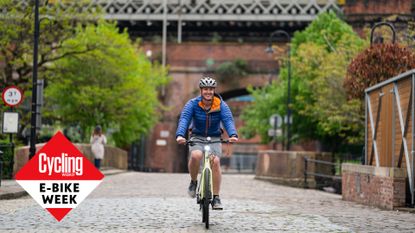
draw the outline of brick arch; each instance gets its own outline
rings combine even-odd
[[[228,94],[232,95],[236,95],[230,97],[235,97],[239,96],[234,94],[238,94],[238,90],[246,89],[248,86],[261,87],[269,84],[271,78],[269,74],[252,74],[244,77],[239,78],[237,82],[221,82],[221,78],[217,78],[219,83],[219,87],[218,87],[216,92],[221,93],[222,97],[224,93],[226,97]]]
[[[218,94],[222,95],[221,96],[225,101],[232,98],[236,97],[245,96],[243,95],[248,95],[250,94],[247,89],[248,88],[238,88],[240,89],[229,90]]]

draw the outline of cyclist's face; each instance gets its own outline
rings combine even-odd
[[[203,99],[208,100],[212,100],[214,95],[214,92],[215,88],[209,87],[204,87],[206,88],[201,88],[201,97],[202,95]]]

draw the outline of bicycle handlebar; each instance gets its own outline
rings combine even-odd
[[[205,140],[197,139],[191,139],[187,141],[186,144],[187,145],[193,146],[196,143],[210,144],[217,143],[231,143],[228,139],[226,140],[222,139],[216,140],[211,140],[203,139]]]

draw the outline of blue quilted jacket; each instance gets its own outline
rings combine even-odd
[[[201,103],[202,97],[200,96],[192,99],[187,102],[182,111],[178,125],[176,133],[176,137],[180,136],[184,137],[189,126],[192,122],[192,134],[206,137],[209,136],[214,137],[218,137],[222,134],[220,128],[222,123],[225,129],[229,136],[237,136],[237,132],[235,126],[233,117],[229,107],[222,99],[219,95],[215,94],[211,109],[208,111],[204,110],[202,102]]]

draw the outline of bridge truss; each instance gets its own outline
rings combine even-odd
[[[103,11],[105,19],[116,20],[121,28],[128,28],[131,35],[144,38],[151,38],[158,35],[165,24],[170,28],[168,34],[177,31],[178,40],[181,41],[182,31],[184,32],[184,37],[194,41],[210,38],[216,34],[220,35],[225,42],[227,37],[232,41],[238,38],[252,40],[256,38],[260,41],[269,36],[270,32],[278,28],[291,32],[304,28],[310,22],[320,13],[331,10],[336,11],[341,11],[340,0],[76,0],[48,0],[49,4],[58,4],[60,11],[92,12]],[[23,7],[28,7],[31,1],[27,0],[15,0]]]

